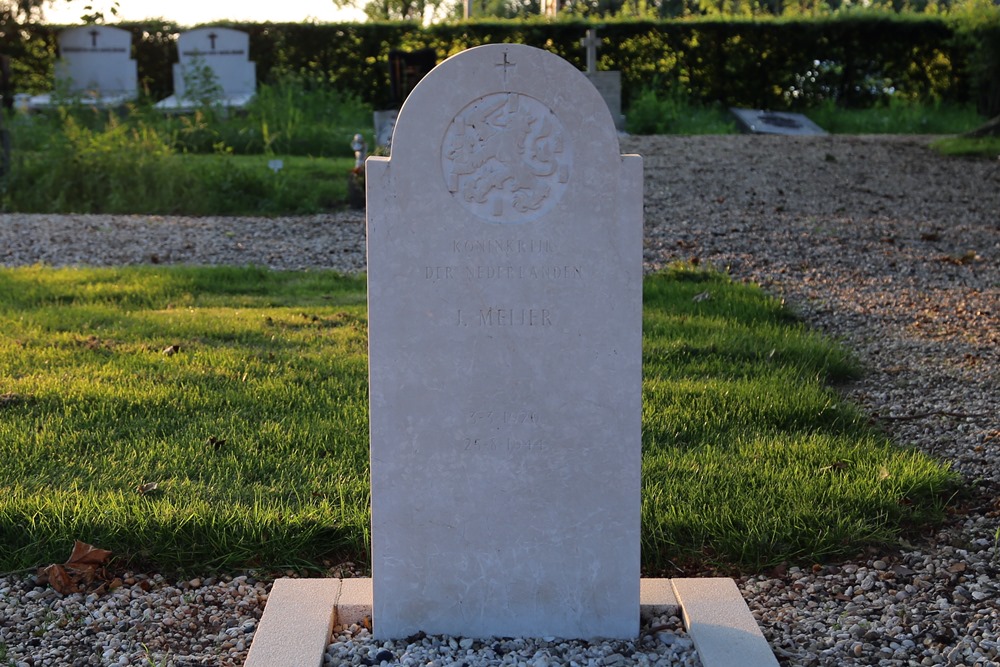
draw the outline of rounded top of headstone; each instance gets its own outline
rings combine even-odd
[[[216,27],[208,26],[195,28],[182,32],[178,37],[178,41],[189,42],[205,41],[206,43],[210,42],[214,45],[216,42],[223,43],[230,45],[234,43],[245,48],[249,41],[249,34],[243,31],[225,27]]]
[[[426,174],[428,182],[437,182],[467,211],[484,221],[502,224],[525,222],[546,214],[576,186],[582,186],[581,172],[616,174],[620,153],[616,128],[606,103],[585,75],[562,58],[544,50],[520,44],[496,44],[472,48],[443,61],[419,82],[401,108],[393,133],[391,159],[394,167],[407,172]]]
[[[103,47],[128,47],[131,43],[132,35],[129,31],[119,28],[103,25],[85,25],[65,29],[59,33],[57,40],[61,49],[72,48],[76,50],[99,50]]]

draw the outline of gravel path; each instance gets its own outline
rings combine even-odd
[[[649,271],[682,259],[710,264],[784,297],[809,323],[843,340],[872,372],[844,391],[901,443],[911,444],[953,463],[974,492],[946,526],[911,543],[860,555],[848,562],[803,569],[792,567],[737,582],[783,665],[1000,665],[998,581],[1000,518],[1000,282],[1000,162],[942,158],[928,150],[926,137],[726,137],[638,137],[623,139],[623,151],[643,154],[647,173],[645,264]],[[18,665],[144,664],[147,655],[178,665],[240,665],[266,597],[267,583],[250,579],[175,581],[138,577],[110,597],[61,600],[22,577],[0,578],[0,642]],[[51,264],[245,263],[281,268],[364,269],[364,216],[349,213],[275,220],[247,218],[203,219],[126,216],[0,215],[0,265]],[[558,664],[577,654],[580,664],[672,664],[691,659],[682,633],[653,633],[636,645],[583,649],[527,644],[504,653],[509,663]],[[356,628],[331,646],[329,664],[372,662],[383,650]],[[418,665],[434,654],[437,664],[485,662],[446,642],[410,656]],[[347,638],[363,648],[339,655]],[[669,628],[677,619],[652,621]]]

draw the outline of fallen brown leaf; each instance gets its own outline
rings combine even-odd
[[[63,564],[52,564],[42,569],[40,579],[42,583],[47,582],[55,590],[61,594],[66,595],[79,592],[99,580],[103,582],[102,587],[107,583],[108,579],[104,566],[113,552],[76,540],[70,558]]]

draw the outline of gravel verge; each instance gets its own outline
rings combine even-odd
[[[621,148],[645,157],[645,266],[650,272],[676,261],[698,261],[760,285],[783,298],[812,325],[844,341],[870,370],[866,377],[843,390],[895,439],[950,462],[967,480],[971,493],[940,530],[839,563],[787,568],[737,581],[782,665],[1000,665],[998,582],[1000,519],[1000,390],[1000,162],[939,157],[927,148],[929,138],[894,136],[788,138],[756,136],[720,137],[629,137]],[[0,639],[17,665],[146,664],[147,655],[172,665],[240,665],[266,597],[268,582],[242,577],[175,582],[134,574],[133,582],[102,598],[59,598],[22,576],[0,577]],[[171,218],[144,216],[0,215],[0,265],[254,264],[282,269],[334,268],[346,271],[364,270],[364,224],[359,212],[299,218]],[[696,658],[675,648],[686,640],[675,619],[659,619],[664,631],[648,632],[631,648],[525,644],[492,654],[442,640],[427,653],[415,647],[411,664],[569,664],[675,664]],[[362,628],[346,628],[333,639],[327,664],[371,664],[386,647],[374,644]],[[165,625],[158,609],[179,621]],[[348,639],[357,650],[341,653]]]

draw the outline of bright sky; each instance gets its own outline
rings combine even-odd
[[[58,0],[45,4],[45,19],[47,23],[66,24],[79,23],[80,16],[85,13],[84,7],[92,5],[95,10],[104,11],[108,22],[140,20],[147,18],[163,18],[186,26],[223,20],[291,22],[313,21],[324,22],[361,21],[365,17],[359,9],[338,9],[332,0],[119,0],[119,11],[117,19],[110,14],[109,9],[114,4],[109,0]]]

